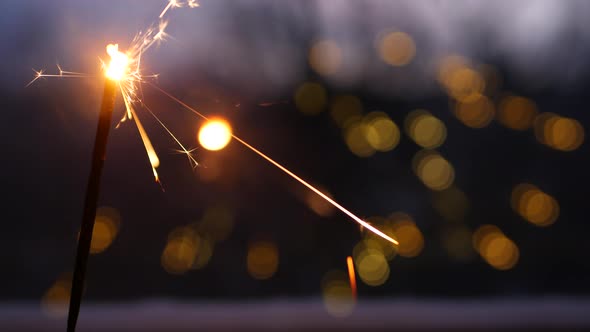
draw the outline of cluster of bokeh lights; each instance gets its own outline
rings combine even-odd
[[[378,152],[391,152],[403,141],[401,127],[406,137],[419,148],[412,161],[412,170],[421,183],[432,192],[432,207],[447,222],[441,235],[441,244],[452,259],[461,262],[469,261],[477,254],[492,268],[503,271],[513,269],[519,261],[520,253],[517,244],[494,225],[482,225],[474,230],[463,222],[470,206],[469,197],[454,184],[457,175],[451,161],[436,149],[444,145],[448,134],[447,126],[436,113],[423,109],[408,110],[402,124],[398,126],[388,114],[394,114],[388,110],[367,110],[362,100],[353,94],[330,94],[321,79],[302,83],[295,91],[294,100],[299,111],[306,115],[317,115],[327,110],[335,125],[342,130],[344,143],[353,155],[366,159]],[[531,131],[538,142],[549,148],[560,151],[575,151],[583,144],[585,137],[584,128],[578,120],[550,112],[540,112],[535,102],[531,99],[502,89],[502,77],[492,65],[477,62],[462,55],[450,54],[436,59],[437,66],[435,78],[443,93],[448,96],[450,113],[464,126],[474,129],[485,128],[494,122],[508,129],[522,132]],[[388,246],[370,234],[364,233],[362,240],[354,247],[353,256],[359,279],[368,286],[380,286],[387,280],[391,272],[389,262],[397,256],[416,257],[424,248],[424,238],[421,231],[409,215],[397,212],[388,217],[376,217],[367,219],[400,242],[399,246]],[[557,221],[560,209],[557,199],[532,184],[523,183],[514,186],[510,201],[515,214],[534,225],[546,228]],[[396,70],[401,70],[412,63],[420,48],[409,33],[395,30],[385,30],[375,37],[375,58]],[[310,45],[308,59],[310,67],[323,79],[329,81],[343,72],[346,65],[344,44],[335,39],[318,39]],[[322,284],[325,303],[328,311],[337,316],[349,315],[354,306],[345,275],[339,271],[328,272]]]

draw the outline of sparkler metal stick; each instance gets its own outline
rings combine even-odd
[[[116,92],[119,87],[118,81],[122,75],[126,71],[127,59],[123,53],[118,52],[116,45],[109,45],[106,50],[112,57],[110,65],[106,72],[106,77],[102,102],[100,111],[92,157],[90,174],[89,174],[84,206],[78,243],[73,277],[71,289],[67,325],[67,332],[75,332],[84,286],[86,269],[88,260],[96,214],[97,201],[99,196],[100,182],[103,165],[106,157],[106,148],[113,110],[115,105]]]
[[[95,220],[97,202],[99,194],[101,174],[106,154],[106,147],[113,109],[114,109],[117,84],[114,80],[107,78],[105,84],[103,98],[99,116],[90,172],[87,187],[84,207],[78,244],[72,284],[68,316],[67,331],[74,332],[76,328],[85,278],[86,269],[92,237]]]

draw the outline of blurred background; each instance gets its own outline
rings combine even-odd
[[[588,327],[590,273],[587,209],[590,164],[585,133],[589,123],[587,87],[590,82],[590,3],[583,1],[412,1],[342,0],[328,1],[204,0],[169,9],[168,39],[142,56],[143,74],[159,74],[153,83],[206,115],[223,117],[231,124],[234,133],[325,192],[353,212],[401,242],[397,248],[363,230],[348,217],[236,141],[219,151],[207,151],[196,140],[202,121],[150,85],[143,85],[143,101],[192,153],[200,165],[193,169],[174,141],[150,114],[139,108],[137,112],[159,156],[161,185],[155,183],[143,144],[133,121],[114,127],[125,111],[119,96],[110,133],[80,326],[124,315],[109,307],[109,303],[152,303],[130,318],[170,313],[180,321],[191,311],[166,309],[185,302],[217,305],[197,317],[214,328],[225,312],[236,313],[248,327],[305,327],[284,312],[313,316],[308,325],[375,327],[380,319],[404,321],[406,327],[428,328],[428,322],[445,327],[495,326],[501,320],[507,327],[544,325],[544,319],[554,320],[552,327]],[[3,220],[1,233],[0,326],[61,326],[64,318],[103,82],[100,59],[106,59],[105,45],[116,42],[124,51],[137,33],[156,23],[166,0],[87,1],[6,0],[0,4],[0,91],[3,113]],[[39,69],[59,74],[58,65],[64,70],[88,73],[86,78],[42,78],[27,86]],[[354,259],[359,299],[354,298],[347,270],[347,255]],[[248,313],[218,303],[263,303]],[[280,308],[272,325],[262,325],[256,317]],[[95,314],[84,317],[87,302]],[[518,323],[497,318],[510,314]],[[480,318],[469,322],[467,311]]]

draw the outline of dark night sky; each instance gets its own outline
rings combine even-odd
[[[353,1],[297,1],[281,4],[270,1],[202,1],[200,8],[171,10],[169,32],[175,38],[145,54],[145,70],[161,74],[156,84],[207,114],[225,116],[233,125],[235,133],[299,175],[325,188],[343,205],[362,217],[386,216],[398,210],[410,214],[424,235],[425,246],[416,258],[399,257],[390,262],[391,276],[380,288],[360,284],[359,293],[368,297],[426,296],[463,297],[486,295],[586,295],[590,292],[587,202],[590,191],[588,142],[571,152],[557,151],[537,142],[533,130],[514,131],[495,121],[483,129],[467,128],[451,113],[448,97],[433,78],[432,59],[439,54],[458,53],[495,66],[503,80],[498,94],[509,92],[534,100],[539,111],[575,118],[587,129],[590,37],[586,16],[590,7],[583,1],[498,3],[431,1],[419,2]],[[345,260],[360,237],[357,225],[338,211],[328,218],[315,214],[302,199],[306,189],[235,141],[218,153],[198,148],[194,156],[203,165],[193,171],[184,156],[174,153],[175,144],[146,112],[141,117],[161,158],[160,174],[165,192],[155,183],[139,136],[131,121],[111,131],[99,205],[115,207],[121,215],[120,231],[109,249],[90,258],[87,297],[94,300],[163,297],[200,298],[233,298],[320,295],[322,275],[331,269],[345,269]],[[0,299],[40,299],[57,278],[71,270],[103,80],[96,56],[105,57],[103,46],[110,42],[128,43],[135,33],[155,21],[164,1],[120,1],[119,8],[92,1],[46,1],[4,1],[0,7],[0,34],[2,122],[2,207]],[[358,96],[366,113],[380,109],[401,127],[410,110],[427,109],[446,124],[447,140],[438,150],[456,168],[454,185],[466,194],[470,206],[461,224],[472,230],[483,224],[495,224],[516,243],[521,253],[518,265],[507,271],[495,270],[476,254],[466,261],[454,261],[446,252],[440,238],[451,225],[432,208],[434,192],[425,187],[412,171],[412,158],[421,149],[404,133],[398,146],[391,151],[360,159],[349,151],[337,126],[326,111],[316,116],[302,115],[293,101],[294,92],[303,81],[321,82],[330,98],[344,93]],[[230,208],[236,218],[229,238],[216,244],[210,262],[203,269],[172,276],[163,269],[159,261],[171,229],[199,220],[209,207],[221,204]],[[510,193],[517,183],[531,182],[557,199],[561,211],[556,223],[543,229],[526,222],[510,208]],[[322,77],[309,68],[306,58],[310,45],[318,38],[332,38],[359,51],[355,69],[335,78]],[[408,67],[392,68],[378,62],[372,44],[377,32],[393,25],[416,39],[416,58]],[[182,141],[195,148],[199,120],[150,87],[145,85],[145,101]],[[248,274],[246,263],[248,243],[257,238],[269,239],[279,246],[279,271],[270,280],[257,281]],[[33,75],[29,68],[53,70],[56,61],[68,69],[96,74],[96,78],[42,80],[24,88]],[[203,173],[220,171],[220,180],[204,181]],[[121,118],[124,108],[119,97],[114,120]]]

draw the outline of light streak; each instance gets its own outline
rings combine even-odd
[[[350,284],[353,299],[357,299],[357,287],[355,273],[353,258],[349,255],[347,258],[347,266]]]
[[[45,70],[44,69],[38,70],[32,69],[35,74],[34,77],[26,86],[27,87],[29,86],[41,78],[84,78],[91,77],[90,75],[82,73],[67,71],[62,70],[60,66],[58,64],[57,66],[59,73],[60,74],[44,74]]]
[[[233,138],[240,143],[287,174],[318,195],[326,201],[347,215],[363,227],[369,230],[375,234],[395,245],[399,245],[398,241],[392,238],[357,216],[348,210],[318,189],[304,180],[288,169],[234,134],[231,134]],[[209,118],[154,84],[150,82],[150,85],[158,90],[188,110],[205,120],[209,120]]]
[[[106,77],[116,80],[124,102],[126,110],[117,127],[128,119],[134,121],[138,130],[149,160],[155,180],[159,183],[157,169],[160,163],[156,152],[136,112],[135,105],[139,105],[145,107],[149,112],[180,147],[183,153],[187,155],[192,165],[198,164],[192,156],[193,150],[188,150],[183,145],[154,113],[146,107],[140,95],[140,87],[143,82],[152,86],[188,110],[205,120],[210,120],[201,113],[146,79],[158,75],[143,75],[140,67],[143,54],[155,44],[164,40],[167,36],[165,30],[169,22],[163,18],[170,9],[186,5],[191,8],[199,7],[198,1],[191,1],[169,0],[167,4],[159,16],[159,22],[151,26],[145,31],[137,34],[126,53],[120,52],[116,44],[107,45],[107,52],[111,57],[111,62],[108,66],[101,60]],[[231,136],[243,145],[300,183],[348,216],[363,227],[395,245],[399,245],[398,241],[387,235],[354,214],[324,193],[307,182],[285,167],[237,136],[233,134]],[[63,71],[58,65],[60,74],[54,76],[65,77],[80,77],[79,73]],[[36,76],[29,84],[42,77],[54,77],[46,74],[42,71],[35,71]]]
[[[200,4],[195,0],[188,0],[185,2],[178,0],[169,0],[168,3],[159,16],[160,19],[163,18],[168,11],[169,10],[173,8],[179,8],[186,4],[189,8],[195,8],[200,6]]]

